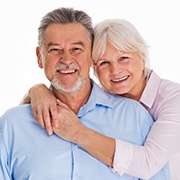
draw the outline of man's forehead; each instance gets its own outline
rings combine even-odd
[[[71,23],[69,24],[52,24],[47,27],[44,36],[44,40],[55,43],[60,44],[67,41],[71,44],[78,45],[84,45],[89,39],[88,33],[85,27],[79,23]]]
[[[72,23],[64,24],[56,23],[52,23],[54,24],[50,24],[49,27],[48,25],[45,31],[47,33],[55,32],[63,34],[71,35],[72,34],[79,34],[79,35],[83,33],[87,33],[87,30],[82,24],[78,23]]]
[[[80,40],[77,41],[73,41],[68,45],[73,46],[80,46],[84,47],[85,45],[83,44],[85,43]],[[48,42],[47,45],[48,47],[55,46],[62,47],[63,45],[60,41],[59,43],[57,42]]]

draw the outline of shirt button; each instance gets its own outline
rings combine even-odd
[[[77,173],[75,176],[75,179],[79,179],[79,175]]]

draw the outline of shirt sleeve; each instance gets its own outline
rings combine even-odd
[[[133,145],[129,143],[116,139],[115,140],[116,146],[115,150],[115,154],[113,164],[113,168],[111,168],[113,172],[118,174],[122,175],[127,171],[127,167],[128,167],[130,162],[132,158],[133,152]],[[120,161],[121,160],[123,161]]]
[[[125,173],[142,178],[147,179],[151,178],[154,175],[170,160],[172,156],[180,151],[180,108],[179,110],[180,104],[180,94],[173,93],[171,97],[166,95],[160,95],[167,98],[162,99],[160,104],[156,107],[156,112],[154,112],[155,117],[157,121],[154,123],[145,143],[144,146],[140,146],[131,144],[118,140],[116,140],[116,147],[113,167],[116,172],[121,175]]]
[[[3,121],[1,117],[0,120],[0,179],[8,180],[12,179],[10,177],[9,169],[7,161],[7,153],[4,143],[3,132],[2,123],[3,125],[2,121]]]

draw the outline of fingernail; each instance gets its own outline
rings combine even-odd
[[[52,131],[48,131],[48,135],[52,135]]]

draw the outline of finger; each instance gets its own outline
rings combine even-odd
[[[64,107],[69,109],[69,107],[58,99],[57,100],[57,105],[63,107]]]
[[[58,127],[58,114],[57,105],[55,106],[51,106],[50,109],[51,119],[53,126]]]
[[[41,117],[43,116],[39,116],[39,114],[37,110],[36,109],[32,109],[33,116],[36,122],[43,128],[45,128],[45,125],[43,119]]]
[[[49,109],[45,109],[44,107],[43,114],[43,119],[47,133],[49,134],[47,135],[52,135],[53,132],[52,127],[51,121],[51,117]]]

